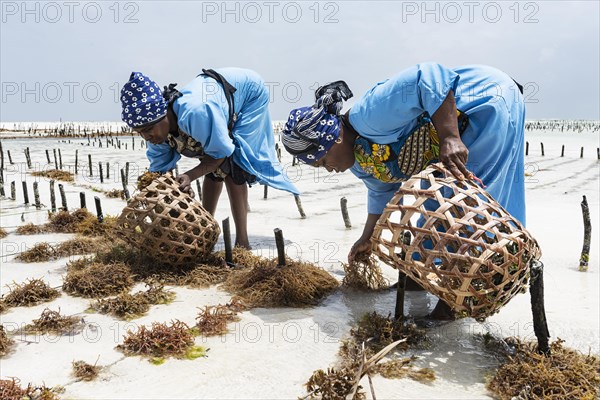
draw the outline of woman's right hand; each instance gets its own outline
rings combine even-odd
[[[350,264],[357,259],[369,256],[372,250],[372,246],[370,240],[371,239],[365,239],[361,238],[355,242],[350,251],[348,255],[348,263]]]

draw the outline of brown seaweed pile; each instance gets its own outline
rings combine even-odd
[[[85,209],[78,209],[70,213],[64,210],[49,214],[49,222],[44,225],[44,232],[63,233],[76,233],[78,224],[89,217],[96,218]]]
[[[224,305],[210,306],[206,306],[199,314],[196,319],[197,320],[196,327],[201,335],[206,336],[213,336],[222,335],[228,332],[227,326],[229,322],[239,321],[238,313],[245,310],[246,306],[238,300],[234,299],[232,302]]]
[[[390,317],[386,318],[373,312],[362,317],[351,331],[351,338],[343,340],[339,351],[340,361],[338,367],[315,371],[305,385],[309,394],[305,398],[339,399],[341,400],[354,393],[354,399],[366,399],[365,394],[358,385],[357,375],[368,375],[372,393],[375,392],[369,375],[378,373],[387,378],[401,378],[408,377],[424,383],[434,381],[435,373],[429,368],[418,369],[411,365],[416,358],[394,358],[389,361],[378,363],[389,353],[394,349],[407,350],[409,346],[419,344],[425,340],[425,333],[409,321],[395,320]]]
[[[63,282],[63,290],[68,293],[74,295],[89,298],[97,298],[120,294],[123,290],[131,288],[134,282],[131,272],[128,266],[123,263],[118,262],[105,264],[93,262],[82,269],[69,268]]]
[[[527,342],[521,342],[515,339],[516,345],[516,353],[508,358],[488,383],[487,388],[493,393],[495,397],[504,400],[509,399],[597,399],[600,395],[600,357],[590,354],[586,355],[563,346],[564,341],[559,339],[551,344],[551,356],[545,356],[537,352],[537,343]]]
[[[132,294],[124,292],[113,298],[99,300],[91,306],[99,312],[105,314],[110,314],[120,318],[130,320],[144,315],[149,310],[151,305],[162,304],[167,304],[173,301],[175,297],[175,292],[164,290],[164,285],[157,283],[149,283],[147,291],[142,291]]]
[[[128,356],[141,355],[156,357],[163,357],[168,356],[183,357],[194,346],[194,337],[188,326],[179,320],[174,320],[170,324],[153,322],[150,329],[143,325],[135,332],[129,330],[122,344],[118,345],[117,348]]]
[[[364,257],[358,258],[349,264],[343,264],[345,275],[341,285],[360,290],[380,290],[389,288],[389,283],[382,274],[381,269],[374,255],[367,255]]]
[[[20,235],[26,235],[39,234],[44,232],[44,226],[42,225],[37,225],[32,223],[28,223],[20,226],[16,229],[16,233]]]
[[[60,170],[54,169],[53,170],[37,171],[31,172],[32,176],[40,177],[44,177],[50,179],[61,181],[70,182],[74,182],[74,176],[71,172]]]
[[[98,377],[100,370],[101,372],[101,367],[96,365],[96,363],[92,365],[80,360],[81,361],[76,361],[72,362],[73,374],[78,379],[85,381],[91,381]]]
[[[287,260],[287,265],[283,267],[277,267],[277,259],[271,260],[264,259],[261,263],[248,270],[234,271],[224,284],[224,288],[237,296],[250,307],[304,307],[317,305],[323,299],[334,291],[339,285],[336,279],[327,272],[311,263]]]
[[[115,189],[108,191],[104,192],[105,195],[110,198],[116,198],[125,199],[125,197],[124,190]]]
[[[33,320],[32,323],[26,326],[22,329],[22,332],[29,333],[33,333],[46,334],[51,333],[60,335],[75,334],[81,332],[85,324],[83,322],[81,318],[73,316],[64,316],[60,314],[60,311],[53,311],[47,308],[42,313],[39,319]]]
[[[98,239],[83,237],[76,237],[53,246],[46,242],[37,243],[31,248],[23,252],[16,257],[16,259],[25,262],[43,262],[62,257],[68,257],[74,255],[87,254],[96,252],[106,246],[105,241]]]
[[[46,283],[40,279],[29,279],[27,282],[20,284],[14,282],[12,287],[9,286],[10,291],[2,299],[6,306],[12,307],[23,306],[31,306],[54,300],[61,295],[57,289],[52,288]]]
[[[0,325],[0,357],[2,357],[6,355],[10,351],[14,344],[14,340],[8,337],[5,330],[3,325]]]
[[[4,229],[0,227],[0,238],[4,238],[8,235],[6,231],[5,229],[4,231]]]
[[[14,378],[7,379],[0,379],[0,399],[5,400],[61,400],[57,394],[65,389],[59,388],[55,389],[46,387],[45,385],[38,387],[33,386],[30,384],[25,388],[21,387],[19,378]]]

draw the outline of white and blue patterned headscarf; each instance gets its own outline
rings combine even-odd
[[[317,101],[313,106],[299,108],[291,111],[287,122],[282,131],[282,142],[287,151],[305,163],[314,163],[324,156],[333,145],[340,135],[340,120],[339,115],[344,101],[353,95],[342,80],[320,88],[316,91]]]
[[[128,82],[123,87],[121,91],[121,98],[122,110],[121,119],[129,126],[134,128],[146,125],[150,125],[157,122],[165,116],[167,112],[167,102],[163,97],[162,91],[158,85],[148,77],[140,72],[132,72]]]

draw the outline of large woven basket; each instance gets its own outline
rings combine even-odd
[[[471,181],[458,181],[440,164],[434,164],[406,181],[387,205],[376,226],[372,238],[373,250],[383,262],[402,271],[428,291],[442,299],[461,317],[471,317],[482,319],[496,312],[527,285],[531,261],[540,257],[541,252],[537,243],[517,219],[513,217],[483,189]],[[410,233],[411,241],[403,241],[406,232]]]
[[[205,255],[210,253],[218,239],[220,232],[219,226],[215,219],[195,199],[179,190],[179,185],[173,178],[171,174],[166,174],[157,178],[145,188],[130,199],[117,220],[118,231],[129,243],[146,252],[151,256],[163,262],[170,264],[184,264],[192,262]]]

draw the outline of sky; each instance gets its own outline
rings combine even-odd
[[[321,1],[110,1],[0,1],[0,122],[25,121],[120,121],[119,90],[132,71],[141,71],[162,85],[174,82],[184,85],[204,69],[231,66],[253,69],[263,77],[271,92],[270,108],[273,120],[285,119],[291,109],[312,104],[317,86],[336,80],[345,80],[356,96],[345,107],[375,84],[421,62],[432,61],[451,67],[473,64],[485,64],[499,68],[524,85],[528,119],[600,119],[600,2],[596,1]]]

